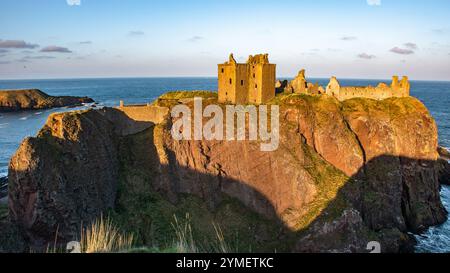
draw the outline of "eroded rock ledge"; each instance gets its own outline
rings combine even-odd
[[[23,110],[31,110],[53,108],[69,106],[77,106],[83,103],[90,103],[95,102],[91,99],[86,97],[58,96],[51,96],[39,90],[35,89],[31,89],[29,90],[10,90],[0,91],[0,112],[7,112]]]
[[[143,244],[149,244],[168,232],[163,228],[172,217],[171,212],[190,212],[201,223],[214,221],[226,227],[230,234],[237,231],[247,235],[245,243],[258,245],[258,251],[272,251],[275,243],[284,246],[277,251],[348,252],[366,252],[367,242],[375,240],[381,241],[384,252],[410,251],[411,239],[405,234],[409,231],[416,232],[445,221],[446,213],[439,196],[437,137],[437,126],[423,104],[415,98],[395,98],[379,101],[356,99],[341,102],[327,96],[281,95],[271,102],[280,105],[280,149],[270,153],[260,152],[258,143],[250,141],[231,142],[213,141],[174,141],[169,133],[172,122],[169,116],[160,124],[138,122],[142,132],[125,136],[133,122],[121,110],[109,108],[52,115],[36,138],[26,138],[11,160],[9,171],[10,190],[9,194],[11,218],[25,231],[32,246],[54,241],[57,228],[60,242],[70,240],[78,235],[81,223],[87,223],[110,209],[136,231]],[[161,106],[169,106],[180,102],[164,99],[157,102]],[[233,206],[230,197],[245,206]],[[202,202],[187,202],[196,197]],[[209,98],[208,103],[215,103],[215,98]],[[184,100],[185,104],[192,107],[192,102]],[[194,208],[203,211],[195,215]],[[206,227],[199,225],[198,229],[205,231]],[[257,212],[256,216],[246,211]]]

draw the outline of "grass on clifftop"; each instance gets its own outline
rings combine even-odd
[[[195,91],[174,91],[168,92],[160,96],[158,99],[165,100],[176,100],[189,98],[200,97],[205,98],[203,99],[210,98],[217,98],[217,93],[212,91],[197,90]]]
[[[185,100],[192,99],[196,97],[200,97],[204,99],[217,99],[218,95],[217,92],[210,91],[196,90],[194,91],[174,91],[168,92],[162,95],[156,99],[153,103],[155,105],[164,107],[168,107],[170,108],[180,103],[180,100]]]

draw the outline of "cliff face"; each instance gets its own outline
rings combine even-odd
[[[83,103],[90,103],[95,102],[91,99],[86,97],[57,96],[50,96],[39,90],[35,89],[29,90],[16,90],[0,91],[0,112],[37,109],[43,109],[60,107],[81,105]]]
[[[16,153],[10,161],[9,174],[9,201],[10,215],[25,230],[27,235],[34,245],[44,246],[53,238],[63,241],[73,239],[74,234],[78,234],[81,222],[90,222],[107,209],[113,208],[117,189],[118,169],[117,138],[113,131],[113,124],[103,118],[96,110],[87,112],[74,112],[50,115],[46,124],[35,138],[28,138],[24,140]]]
[[[207,210],[193,217],[213,220],[244,234],[254,226],[247,239],[251,243],[261,242],[262,250],[269,251],[273,241],[284,242],[285,251],[365,251],[368,241],[379,240],[384,251],[400,251],[407,243],[406,231],[417,231],[445,220],[446,213],[439,199],[437,152],[437,130],[434,121],[423,105],[415,98],[398,98],[381,101],[358,99],[341,102],[327,96],[281,95],[272,102],[280,105],[280,146],[275,152],[260,152],[259,143],[250,141],[174,141],[170,134],[172,120],[168,117],[162,124],[148,122],[142,132],[132,135],[123,135],[122,115],[113,109],[53,115],[37,137],[26,139],[11,160],[9,176],[10,184],[10,210],[12,218],[26,230],[32,241],[53,241],[56,228],[63,240],[75,237],[81,222],[88,222],[110,207],[114,209],[116,214],[136,229],[145,244],[154,240],[149,234],[170,217],[163,217],[170,206],[170,212],[193,207],[186,205],[186,196],[193,196],[205,204]],[[229,203],[230,196],[241,203],[247,208],[280,227],[274,229],[264,220],[258,220],[258,225],[252,225],[248,221],[255,219]],[[154,237],[165,233],[162,227]],[[192,103],[185,99],[186,104],[192,107]]]
[[[382,101],[355,99],[339,103],[332,99],[324,97],[312,103],[305,103],[304,99],[287,101],[286,119],[290,122],[298,123],[297,129],[306,139],[307,144],[315,149],[323,158],[346,174],[364,182],[358,185],[358,193],[354,202],[365,215],[365,220],[371,228],[380,229],[387,227],[396,227],[403,231],[407,228],[417,231],[433,223],[442,221],[444,216],[440,202],[438,177],[436,172],[437,148],[437,128],[434,121],[422,103],[415,98],[389,99]],[[303,107],[293,109],[293,105]]]

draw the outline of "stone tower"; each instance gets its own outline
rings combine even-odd
[[[268,54],[263,54],[252,56],[251,55],[246,63],[237,63],[232,54],[231,54],[227,62],[218,65],[218,94],[220,103],[245,104],[251,103],[254,104],[261,104],[267,102],[275,96],[275,82],[276,64],[269,64]]]

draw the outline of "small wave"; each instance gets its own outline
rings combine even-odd
[[[0,128],[4,128],[8,126],[10,124],[8,123],[1,123],[0,126]]]
[[[422,234],[416,236],[418,243],[416,247],[416,252],[421,253],[439,253],[450,252],[450,244],[449,246],[450,238],[450,223],[448,219],[446,222],[438,226],[430,227],[427,231]],[[450,208],[450,187],[444,185],[441,192],[442,202],[448,211]]]
[[[29,118],[27,117],[23,117],[19,118],[19,120],[27,120]]]
[[[0,171],[0,178],[3,177],[4,177],[8,176],[8,169],[6,168],[1,168]]]
[[[36,112],[35,115],[39,115],[43,113],[41,112]]]

